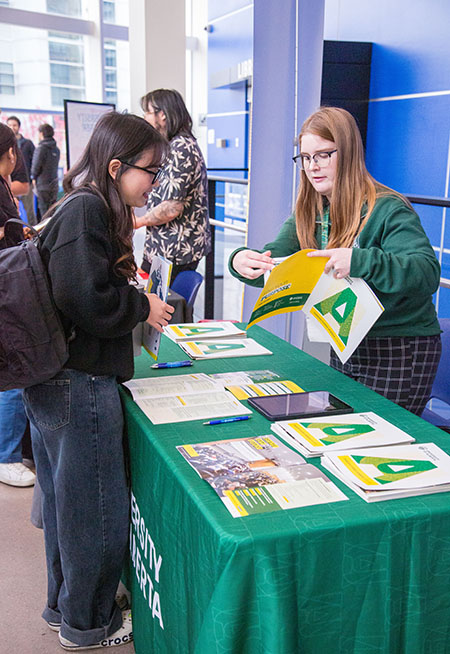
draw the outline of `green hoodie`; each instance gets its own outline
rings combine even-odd
[[[385,309],[369,333],[368,337],[398,337],[438,335],[440,331],[432,296],[439,286],[440,268],[434,252],[417,215],[400,197],[390,195],[378,198],[370,218],[357,238],[352,252],[350,276],[364,279],[375,293]],[[275,240],[265,245],[260,253],[270,249],[272,257],[282,257],[291,255],[300,249],[295,222],[295,216],[291,215],[284,224]],[[243,278],[231,266],[236,253],[244,248],[240,248],[231,254],[229,261],[229,269],[232,275],[241,281],[254,286],[263,287],[263,275],[253,281]]]

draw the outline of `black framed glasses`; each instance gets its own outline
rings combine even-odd
[[[321,168],[324,168],[328,166],[330,162],[331,156],[338,150],[336,149],[329,151],[323,151],[317,152],[313,155],[299,154],[292,158],[295,164],[300,168],[309,169],[312,160]]]
[[[120,163],[127,166],[144,171],[145,172],[152,176],[152,182],[150,183],[154,184],[157,180],[159,180],[162,172],[162,168],[158,168],[155,173],[155,171],[149,168],[139,166],[119,159]]]

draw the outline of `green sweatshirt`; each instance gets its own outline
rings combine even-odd
[[[352,252],[350,276],[364,279],[375,293],[385,309],[369,333],[368,337],[379,337],[422,336],[440,334],[440,329],[432,297],[439,285],[440,267],[430,243],[424,231],[417,214],[396,196],[379,197],[368,221],[357,238]],[[265,245],[260,253],[270,249],[272,257],[282,257],[291,255],[300,249],[295,222],[295,216],[291,215],[284,224],[275,240]],[[263,286],[263,276],[251,281],[239,275],[232,267],[233,258],[238,251],[246,248],[240,248],[231,254],[229,261],[229,269],[232,275],[241,281],[254,286]]]

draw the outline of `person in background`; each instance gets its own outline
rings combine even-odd
[[[132,331],[138,323],[146,321],[161,333],[174,309],[154,295],[141,292],[131,283],[136,277],[136,265],[133,254],[133,207],[144,207],[155,184],[161,162],[167,151],[167,141],[143,119],[134,115],[109,112],[99,119],[83,154],[64,178],[65,203],[56,214],[60,201],[49,213],[52,217],[41,233],[41,255],[47,267],[55,303],[67,334],[74,334],[69,343],[69,357],[63,369],[47,382],[24,389],[24,402],[30,422],[37,476],[42,493],[42,516],[46,550],[48,582],[47,604],[42,615],[52,630],[58,631],[62,648],[71,651],[126,644],[132,640],[132,626],[129,612],[122,612],[115,599],[128,542],[129,500],[125,470],[123,435],[124,419],[117,383],[130,379],[134,373]]]
[[[22,440],[26,427],[27,421],[22,398],[22,390],[14,389],[0,392],[0,482],[13,486],[32,486],[35,482],[35,474],[22,463]],[[23,231],[19,225],[9,226],[5,229],[5,222],[11,218],[19,218],[14,198],[9,185],[8,180],[16,165],[18,149],[16,138],[11,129],[4,124],[0,122],[0,250],[18,243],[23,237]]]
[[[229,264],[231,273],[242,281],[257,286],[263,286],[263,272],[273,268],[273,257],[287,256],[305,248],[316,249],[307,256],[328,257],[324,272],[334,271],[335,278],[353,277],[365,280],[377,296],[385,310],[347,362],[343,365],[335,354],[331,352],[331,366],[381,394],[417,415],[421,414],[429,398],[441,354],[440,328],[432,298],[440,283],[440,266],[418,216],[404,197],[373,179],[366,169],[361,136],[354,118],[345,110],[332,107],[323,107],[309,117],[302,126],[299,138],[300,154],[293,158],[301,167],[300,182],[295,211],[284,224],[276,239],[259,251],[242,248],[231,253]]]
[[[28,224],[32,226],[36,224],[36,217],[34,209],[34,194],[30,183],[31,177],[31,169],[33,154],[35,150],[35,146],[31,140],[24,137],[20,132],[21,123],[18,117],[14,116],[9,116],[7,120],[7,124],[13,131],[16,137],[19,148],[24,161],[28,176],[28,183],[30,184],[28,190],[25,194],[20,195],[27,217]],[[18,193],[14,193],[14,187],[13,192],[17,197]]]
[[[170,152],[162,167],[162,172],[159,187],[149,195],[146,215],[135,218],[135,227],[147,226],[142,269],[149,273],[153,256],[159,254],[173,263],[171,280],[173,282],[178,273],[184,270],[195,270],[201,258],[210,252],[211,242],[208,209],[207,174],[203,156],[192,133],[192,121],[181,95],[176,90],[158,89],[145,95],[141,100],[145,120],[170,141]]]
[[[56,202],[58,193],[58,168],[60,155],[60,151],[54,138],[54,130],[51,125],[44,123],[39,126],[39,143],[33,155],[31,170],[31,174],[35,187],[38,200],[38,206],[40,214],[41,220],[49,208]]]

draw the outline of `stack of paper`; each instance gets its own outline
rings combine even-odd
[[[398,446],[343,451],[338,453],[328,453],[322,457],[321,464],[367,502],[374,502],[405,497],[450,491],[450,457],[433,443]]]
[[[200,476],[209,483],[219,496],[233,517],[241,517],[255,514],[345,500],[349,499],[316,467],[306,463],[301,456],[284,445],[271,435],[251,437],[184,445],[176,447],[179,451]]]
[[[279,421],[270,426],[274,432],[305,456],[310,457],[320,456],[331,451],[344,450],[351,448],[362,448],[404,444],[414,442],[415,439],[405,432],[372,412],[364,412],[325,417]]]
[[[192,420],[217,418],[253,413],[249,409],[241,404],[227,391],[219,384],[210,379],[206,374],[191,374],[189,375],[177,375],[160,378],[145,378],[128,381],[124,384],[130,391],[136,403],[147,416],[153,424],[159,424],[174,423]]]
[[[195,341],[182,341],[177,344],[193,359],[207,359],[231,357],[252,356],[268,355],[273,353],[258,343],[254,340],[249,338],[241,339],[234,339],[225,340]]]
[[[202,340],[202,341],[219,338],[223,339],[238,338],[246,338],[246,331],[239,328],[233,323],[229,321],[212,321],[207,323],[192,323],[170,324],[164,328],[164,333],[172,340],[178,343],[181,341]]]

